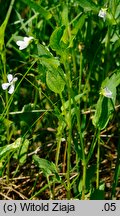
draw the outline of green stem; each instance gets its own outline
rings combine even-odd
[[[15,1],[16,0],[11,0],[11,2],[9,8],[7,12],[6,17],[3,23],[0,28],[1,33],[0,34],[1,38],[0,45],[0,52],[3,65],[3,80],[6,81],[7,74],[6,71],[6,53],[4,41],[4,36],[6,27],[11,13],[13,5]],[[9,184],[10,168],[10,155],[8,155],[8,161],[6,173],[7,175],[6,179]],[[9,145],[9,122],[7,125],[7,141]],[[8,93],[6,90],[6,107],[8,107]],[[9,121],[9,108],[7,111],[7,121]]]
[[[15,0],[11,0],[11,2],[7,13],[6,17],[5,21],[6,19],[6,26],[7,24],[11,13]]]
[[[86,199],[85,198],[86,182],[86,174],[87,166],[85,160],[83,162],[83,174],[82,187],[82,200]]]
[[[77,119],[77,124],[79,136],[80,141],[81,153],[79,154],[82,154],[78,156],[81,157],[83,168],[83,174],[82,189],[82,199],[86,198],[85,197],[86,180],[86,170],[87,166],[85,154],[84,148],[84,144],[82,135],[81,126],[80,115],[80,111],[77,106],[75,101],[74,96],[72,97],[75,108],[75,112]]]
[[[49,176],[46,176],[47,182],[49,187],[50,199],[51,200],[52,200],[54,196],[52,191],[51,184],[49,178]]]
[[[82,158],[83,170],[83,174],[82,189],[82,200],[86,199],[85,198],[86,182],[86,173],[87,165],[85,155],[84,146],[82,134],[80,123],[81,123],[80,115],[79,114],[77,109],[77,115],[78,129],[80,137],[80,140],[82,152]],[[81,82],[82,78],[83,64],[83,58],[82,51],[82,47],[80,47],[80,62],[79,77],[79,95],[81,92]],[[80,104],[80,100],[79,102],[79,107],[81,111]]]
[[[103,78],[106,78],[107,74],[108,74],[110,66],[110,37],[111,31],[111,27],[109,24],[107,33],[106,37],[106,41],[105,46],[106,46],[105,53],[106,57],[105,55],[105,64],[106,66],[105,71],[105,77]]]
[[[97,156],[97,165],[96,178],[96,188],[99,189],[99,173],[100,159],[100,132],[99,130],[98,137],[98,143]]]
[[[62,119],[60,119],[58,123],[57,134],[56,139],[57,137],[57,145],[56,154],[55,163],[57,168],[58,168],[58,164],[60,152],[61,142],[62,137],[65,126],[67,122],[65,124],[65,120],[62,115]],[[64,103],[65,105],[64,99],[63,101],[62,93],[58,94],[60,95],[60,97],[64,111],[63,112],[64,116],[66,116],[66,109]]]
[[[88,164],[89,161],[92,156],[93,152],[97,142],[98,138],[98,133],[96,129],[95,131],[92,143],[90,147],[90,148],[89,152],[87,156],[86,163]]]
[[[62,122],[63,121],[59,121],[59,125],[57,131],[58,131],[57,134],[57,145],[56,152],[55,163],[57,170],[58,168],[58,164],[60,152],[61,142],[63,129],[64,129]]]
[[[120,171],[120,138],[118,142],[117,157],[115,169],[113,182],[111,196],[111,200],[113,200],[115,196],[116,190],[117,185],[119,181]]]
[[[70,182],[70,164],[71,156],[70,158],[71,152],[71,142],[72,132],[72,128],[71,117],[72,119],[71,112],[71,94],[72,84],[70,76],[70,72],[67,73],[68,87],[68,94],[69,106],[69,110],[68,125],[68,138],[67,142],[68,141],[67,156],[67,185],[68,189],[67,198],[70,199],[70,189],[71,191],[70,187],[71,189]]]
[[[81,149],[81,157],[83,168],[83,174],[82,189],[82,197],[83,201],[85,199],[85,195],[86,181],[86,171],[87,165],[85,156],[84,145],[82,134],[81,127],[80,111],[80,99],[79,102],[79,110],[78,108],[75,101],[73,93],[72,94],[73,97],[72,97],[75,109],[75,111],[77,119],[77,124],[79,136]],[[81,92],[81,88],[82,72],[83,68],[82,67],[83,58],[82,54],[82,50],[80,50],[80,63],[79,78],[79,85],[78,83],[79,87],[78,86],[79,90],[79,95]],[[80,155],[79,156],[80,158]]]
[[[81,91],[81,82],[82,78],[83,64],[83,57],[81,44],[79,50],[80,48],[80,63],[79,76],[79,90],[78,92],[80,95]]]

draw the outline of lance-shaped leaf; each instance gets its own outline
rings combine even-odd
[[[46,19],[50,19],[52,16],[50,12],[40,5],[40,2],[38,5],[35,1],[27,0],[21,0],[31,8],[33,9]]]
[[[77,2],[84,10],[89,11],[94,10],[92,11],[98,12],[99,8],[92,0],[77,0]]]
[[[65,40],[66,31],[64,30],[66,30],[65,26],[59,26],[61,27],[57,27],[53,32],[50,38],[50,47],[59,54],[62,55],[64,51],[68,46],[68,41],[67,37]]]
[[[14,143],[7,145],[3,147],[0,147],[0,160],[4,158],[9,154],[7,153],[11,153],[12,152],[13,153],[14,152],[21,146],[22,142],[22,138],[20,138],[16,139],[16,141]]]
[[[96,108],[95,114],[93,118],[93,122],[94,126],[100,130],[103,130],[107,125],[110,119],[111,115],[114,111],[114,109],[116,98],[116,74],[115,74],[109,79],[110,78],[106,78],[102,84],[102,88],[106,88],[107,89],[112,93],[111,97],[107,97],[107,94],[106,96],[104,95],[100,95],[100,97],[97,103]]]

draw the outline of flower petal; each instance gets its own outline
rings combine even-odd
[[[8,83],[3,83],[2,85],[2,89],[5,90],[11,85]]]
[[[20,45],[24,42],[22,41],[20,41],[20,40],[15,43],[19,46],[22,46]]]
[[[110,98],[114,98],[112,96],[112,92],[107,88],[109,87],[105,87],[101,89],[100,94],[104,96]]]
[[[14,85],[12,84],[9,89],[8,93],[11,94],[14,92]]]
[[[23,50],[23,49],[27,48],[28,44],[24,44],[26,43],[22,44],[19,48],[19,50]]]
[[[105,97],[112,98],[112,92],[107,88],[109,87],[106,87],[102,90],[104,90],[104,94],[103,94]]]
[[[8,74],[7,76],[9,84],[13,79],[13,75],[12,74]]]
[[[16,77],[15,77],[13,78],[13,82],[15,82],[19,79]]]
[[[15,43],[19,46],[19,50],[23,50],[24,49],[28,47],[26,46],[28,46],[30,42],[33,38],[32,36],[28,37],[24,37],[22,42],[22,39],[21,41],[19,40]]]
[[[105,8],[101,8],[98,15],[99,17],[103,18],[104,22],[106,18],[106,13],[107,9]]]
[[[34,38],[32,37],[24,37],[24,42],[28,44],[29,44],[29,42]]]
[[[18,41],[15,43],[19,46],[19,50],[21,50],[25,49],[28,45],[28,43],[27,45],[25,41]]]

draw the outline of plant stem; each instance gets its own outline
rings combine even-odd
[[[94,149],[96,145],[98,139],[97,135],[98,133],[96,129],[95,131],[92,143],[91,144],[89,152],[87,156],[86,163],[88,164],[89,161],[92,156]]]
[[[120,140],[119,138],[118,145],[117,154],[117,158],[116,163],[114,176],[112,188],[111,196],[111,200],[114,199],[117,185],[119,181],[120,171]]]
[[[83,162],[83,174],[82,187],[82,200],[86,199],[85,198],[85,194],[86,184],[86,168],[87,168],[85,160]]]
[[[111,37],[110,39],[111,31],[111,27],[109,24],[107,33],[106,37],[105,46],[105,77],[104,77],[105,79],[108,74],[110,66],[110,41]]]
[[[80,63],[79,76],[79,90],[78,92],[80,95],[81,91],[81,82],[82,78],[83,64],[83,60],[82,47],[83,46],[79,45],[80,55]]]
[[[57,169],[58,167],[58,163],[60,151],[61,143],[62,136],[64,129],[65,126],[63,125],[65,125],[64,120],[65,119],[60,119],[58,123],[59,124],[57,130],[57,144],[56,157],[55,162]],[[60,93],[60,98],[62,103],[63,109],[64,107],[64,114],[66,117],[66,110],[64,105],[64,101],[62,95],[62,93]]]
[[[5,21],[6,19],[6,26],[7,24],[11,13],[15,0],[11,0],[11,2],[7,13],[6,17]]]
[[[11,13],[13,5],[15,1],[16,0],[11,0],[11,2],[7,12],[6,17],[3,23],[0,28],[1,33],[0,34],[1,38],[0,45],[0,52],[3,65],[3,80],[6,81],[6,75],[7,77],[6,68],[6,53],[4,41],[4,36],[6,27]],[[6,176],[7,183],[9,183],[10,167],[10,155],[8,155],[8,161],[6,173],[7,173],[7,178]],[[7,141],[8,145],[10,141],[9,138],[9,122],[7,122]],[[6,90],[6,108],[8,105],[8,93]],[[7,121],[9,121],[9,108],[7,111]]]
[[[70,199],[70,186],[71,188],[70,183],[70,163],[71,157],[70,159],[71,151],[71,145],[72,129],[72,124],[71,119],[72,121],[71,110],[71,94],[72,84],[70,76],[70,72],[67,73],[68,87],[68,95],[69,105],[69,109],[68,113],[69,111],[68,124],[68,141],[67,156],[67,185],[68,189],[67,198]]]
[[[82,160],[83,170],[83,174],[82,189],[82,197],[83,201],[85,199],[85,195],[86,181],[86,171],[87,165],[85,156],[84,145],[82,134],[81,127],[80,111],[80,99],[79,102],[79,108],[77,107],[74,96],[73,92],[72,91],[72,95],[73,103],[75,108],[75,112],[77,119],[77,124],[79,136],[80,142],[81,152],[79,156],[79,161],[80,159]],[[82,49],[80,46],[80,64],[79,77],[78,90],[79,88],[78,92],[80,95],[81,91],[81,87],[82,71],[83,70],[82,67],[83,58],[82,53]]]
[[[98,137],[98,143],[97,156],[97,165],[96,178],[96,188],[99,189],[99,173],[100,159],[100,132],[99,130]]]

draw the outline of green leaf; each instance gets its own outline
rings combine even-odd
[[[96,167],[96,165],[94,164],[92,165],[88,168],[87,167],[86,178],[86,190],[89,191],[90,191],[91,186],[92,188],[92,183],[95,179]]]
[[[65,26],[59,26],[61,27],[57,27],[53,32],[50,38],[50,47],[54,50],[59,54],[62,54],[62,50],[63,52],[65,48],[66,49],[68,45],[67,45],[62,41],[62,37],[65,29]]]
[[[67,110],[69,107],[69,100],[68,100],[63,104],[65,105],[61,107],[62,112],[63,112],[65,108]],[[85,92],[81,94],[75,96],[74,99],[76,103],[79,102],[80,98],[85,94]],[[74,103],[72,97],[71,99],[71,105]]]
[[[37,45],[38,52],[38,56],[40,57],[39,59],[41,64],[45,66],[47,69],[47,70],[51,70],[53,67],[57,68],[60,64],[59,60],[55,57],[52,55],[52,54],[47,48],[40,44]]]
[[[57,68],[53,68],[53,70],[48,70],[46,74],[46,81],[48,86],[50,90],[56,93],[61,93],[64,89],[65,84],[64,77],[64,73],[62,69],[61,68],[55,69]]]
[[[90,166],[88,169],[87,167],[86,178],[86,193],[88,193],[91,189],[93,181],[94,183],[96,169],[96,165],[94,165]],[[78,185],[78,189],[79,193],[82,193],[83,185],[83,180],[81,177],[79,184]]]
[[[118,70],[116,74],[114,74],[114,76],[112,78],[111,85],[115,85],[116,88],[120,83],[120,69],[119,72]],[[115,83],[112,83],[113,82]]]
[[[107,12],[106,15],[106,19],[109,25],[116,25],[117,23],[115,19],[112,14],[112,13]]]
[[[38,56],[41,57],[50,57],[48,58],[53,57],[52,53],[48,50],[48,48],[40,44],[37,44]]]
[[[35,4],[35,1],[29,0],[21,0],[26,4],[32,9],[33,9],[46,19],[50,19],[52,16],[50,12],[44,8],[39,4],[39,6],[36,2]]]
[[[23,164],[26,162],[28,149],[29,144],[29,140],[27,139],[23,140],[22,140],[21,144],[18,149],[16,153],[14,154],[14,158],[18,159],[20,164],[22,165]]]
[[[115,167],[114,176],[112,187],[112,200],[115,196],[116,192],[116,188],[119,183],[120,171],[120,145],[118,145],[117,153],[118,151],[117,156],[117,158]]]
[[[6,21],[4,21],[2,25],[0,27],[0,52],[1,56],[4,49],[4,37],[6,25]]]
[[[47,69],[48,70],[52,70],[53,68],[57,69],[60,64],[59,60],[56,58],[54,57],[50,58],[42,57],[39,59],[41,64],[45,66]]]
[[[7,12],[6,17],[1,26],[0,27],[0,54],[2,57],[2,53],[4,56],[4,53],[1,52],[5,52],[4,49],[4,37],[5,31],[8,21],[9,20],[13,5],[14,5],[15,0],[12,0],[9,7]]]
[[[107,125],[109,121],[111,113],[111,107],[112,109],[113,111],[113,108],[110,106],[112,105],[111,103],[111,99],[106,98],[102,96],[101,95],[97,103],[96,110],[93,120],[93,123],[95,127],[101,129],[99,130],[103,130]]]
[[[117,87],[120,83],[120,69],[119,72],[118,70],[116,74],[115,72],[110,78],[107,77],[102,83],[102,88],[104,88],[106,86],[111,90]]]
[[[7,154],[15,151],[20,147],[22,140],[21,138],[18,138],[14,143],[7,145],[3,147],[0,147],[0,160],[1,160],[7,156]]]
[[[84,10],[89,11],[94,10],[92,11],[98,12],[99,8],[92,0],[79,0],[81,1],[77,0],[78,3]]]
[[[34,162],[36,163],[39,168],[39,169],[43,171],[44,175],[48,177],[49,175],[54,174],[55,174],[58,179],[59,179],[59,178],[56,167],[54,163],[42,158],[38,157],[37,155],[33,155],[33,157],[32,157]]]
[[[97,103],[96,110],[95,114],[93,118],[93,123],[96,128],[99,128],[99,130],[103,130],[107,125],[110,119],[112,112],[113,114],[116,98],[116,88],[119,83],[118,81],[120,81],[119,77],[120,75],[118,74],[113,74],[113,75],[110,79],[108,78],[105,79],[102,84],[102,88],[107,87],[108,87],[108,88],[112,93],[112,97],[114,98],[109,98],[105,97],[102,95],[100,95],[100,97]]]
[[[64,4],[63,11],[61,12],[62,24],[66,26],[67,26],[69,22],[68,17],[68,5],[66,4]]]
[[[99,188],[100,189],[96,189],[91,193],[90,200],[104,200],[105,198],[105,184],[104,183],[100,185]]]
[[[85,22],[86,16],[87,18],[86,14],[82,14],[78,20],[75,24],[74,27],[71,32],[70,44],[69,47],[72,47],[73,40],[74,40],[77,34],[82,28]]]
[[[49,88],[56,93],[59,93],[63,91],[65,83],[64,74],[63,70],[59,67],[60,63],[59,60],[52,55],[49,50],[42,45],[39,45],[38,43],[38,51],[39,59],[41,64],[46,67],[46,81]]]

